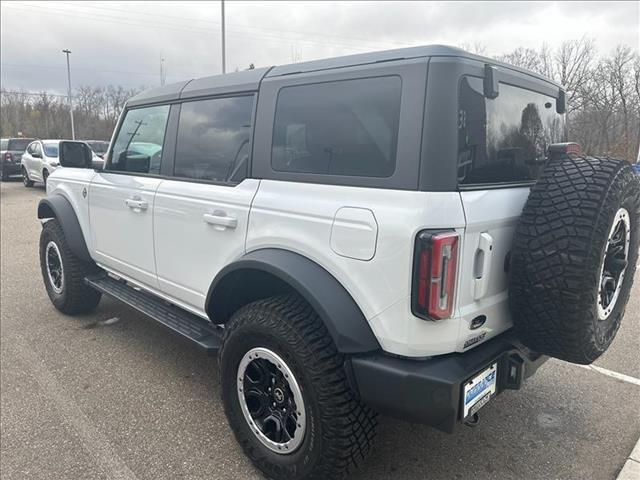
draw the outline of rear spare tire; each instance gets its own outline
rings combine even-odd
[[[531,192],[516,230],[510,268],[510,305],[515,329],[523,343],[536,351],[574,363],[589,364],[605,352],[616,335],[629,297],[638,258],[640,209],[640,177],[634,173],[629,163],[618,159],[567,156],[550,162]]]

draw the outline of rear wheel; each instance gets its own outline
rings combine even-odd
[[[640,246],[640,178],[626,161],[611,159],[567,157],[550,163],[532,190],[516,231],[510,273],[510,300],[515,328],[524,344],[535,350],[570,362],[588,364],[605,352],[617,333],[630,294]]]
[[[100,300],[101,296],[99,292],[85,284],[84,278],[88,275],[98,272],[99,268],[92,262],[83,261],[74,254],[69,247],[61,227],[56,218],[44,222],[40,240],[40,260],[43,279],[47,292],[51,301],[57,309],[66,314],[75,314],[89,312],[96,307]]]
[[[341,478],[364,459],[370,448],[376,429],[376,414],[358,401],[347,382],[343,365],[344,359],[337,351],[325,327],[310,306],[297,295],[285,295],[257,301],[240,309],[226,326],[224,343],[220,353],[221,383],[225,411],[237,439],[247,455],[268,478],[282,480]]]
[[[23,166],[21,170],[22,176],[22,180],[25,187],[29,188],[33,187],[34,183],[34,182],[29,179],[28,173],[24,167]]]

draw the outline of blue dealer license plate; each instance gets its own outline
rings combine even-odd
[[[497,363],[496,362],[464,384],[463,395],[463,419],[478,412],[490,399],[494,397],[496,393],[497,375]]]

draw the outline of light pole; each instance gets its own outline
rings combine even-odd
[[[71,53],[71,51],[67,49],[61,51],[66,54],[67,65],[68,81],[68,96],[70,112],[71,126],[72,140],[75,140],[74,117],[73,119],[73,107],[71,91],[70,63],[69,56]]]
[[[221,0],[221,20],[222,30],[221,28],[222,34],[222,74],[226,73],[226,69],[225,38],[225,4],[224,0]]]

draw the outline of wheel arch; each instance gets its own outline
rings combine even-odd
[[[205,303],[206,312],[215,323],[221,324],[226,323],[237,309],[255,300],[291,291],[295,291],[307,301],[318,315],[329,332],[339,352],[347,354],[360,353],[379,350],[380,346],[363,313],[351,296],[335,277],[320,265],[304,256],[287,250],[272,248],[266,248],[251,252],[225,267],[214,279],[209,289]]]
[[[62,195],[58,194],[54,194],[41,200],[38,205],[37,215],[39,219],[47,219],[56,218],[60,224],[70,248],[75,255],[81,259],[87,261],[92,260],[88,250],[82,230],[76,213],[70,201]]]

